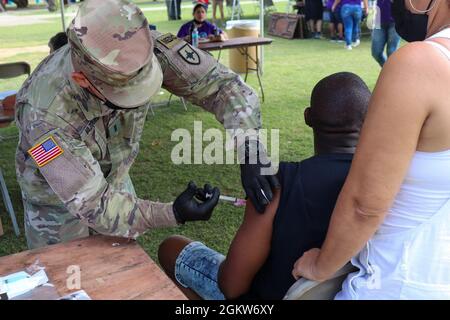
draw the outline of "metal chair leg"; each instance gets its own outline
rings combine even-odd
[[[5,205],[7,210],[10,215],[13,225],[13,226],[16,236],[20,236],[20,231],[17,222],[15,214],[8,191],[2,172],[1,168],[0,170],[0,183],[3,197]]]
[[[154,111],[153,106],[154,105],[150,104],[150,110],[153,116],[155,115]]]
[[[262,96],[262,102],[266,101],[265,100],[263,88],[260,76],[261,69],[260,64],[260,62],[258,50],[258,46],[256,46],[256,71],[259,84]]]
[[[173,94],[171,93],[168,100],[167,105],[168,108],[170,105],[170,104]]]
[[[184,107],[185,111],[187,111],[187,108],[185,100],[183,97],[180,97],[180,99]]]
[[[187,107],[185,99],[182,97],[180,97],[180,99],[182,103],[185,110],[186,111],[187,111]],[[173,94],[170,94],[167,104],[167,108],[168,106],[169,108],[170,104]]]

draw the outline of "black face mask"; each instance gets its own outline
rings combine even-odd
[[[392,16],[395,22],[395,28],[398,34],[405,40],[409,42],[420,41],[425,40],[427,32],[428,22],[428,15],[425,13],[419,14],[415,14],[406,9],[405,2],[407,0],[393,0],[391,6],[391,10]],[[433,2],[433,0],[430,0],[427,9],[428,10]]]

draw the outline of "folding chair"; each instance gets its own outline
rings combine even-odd
[[[10,63],[0,64],[0,79],[7,79],[17,77],[26,74],[29,76],[31,72],[31,68],[29,64],[25,62],[12,62],[14,63]],[[15,90],[12,90],[8,91],[0,92],[0,100],[1,100],[7,97],[7,96],[15,94],[17,92]]]
[[[17,222],[15,214],[9,194],[3,175],[1,168],[0,171],[0,185],[2,193],[3,199],[6,209],[8,212],[12,221],[13,226],[16,236],[19,236],[20,234],[19,228]]]
[[[0,77],[1,79],[5,79],[17,77],[21,75],[26,74],[29,76],[31,72],[31,68],[29,64],[25,62],[12,62],[14,63],[10,63],[0,64]]]
[[[155,107],[159,107],[164,106],[169,107],[172,99],[173,95],[171,92],[170,95],[167,101],[155,104],[151,102],[150,105],[150,111],[153,117],[154,115],[155,117],[154,108]],[[186,101],[183,97],[179,97],[185,110],[186,112],[187,110],[187,106]],[[147,119],[149,119],[149,115],[147,115]]]
[[[183,106],[185,110],[186,112],[187,110],[187,108],[185,100],[183,97],[179,97],[181,102],[182,102]],[[171,101],[173,94],[170,94],[168,101],[167,106],[170,106]]]
[[[0,78],[5,79],[17,77],[26,74],[29,76],[31,72],[31,68],[29,64],[25,62],[15,62],[13,63],[0,64]],[[10,215],[15,233],[18,237],[20,233],[15,214],[9,194],[3,175],[1,168],[0,171],[0,186],[2,194],[6,209]]]
[[[283,299],[286,300],[332,300],[341,289],[342,285],[348,274],[359,270],[350,263],[347,263],[344,267],[339,270],[331,279],[324,281],[314,281],[302,278],[296,281],[289,289]]]

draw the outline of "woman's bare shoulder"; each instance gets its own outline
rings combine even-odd
[[[406,69],[413,73],[416,72],[422,75],[424,71],[436,66],[436,63],[444,62],[443,56],[429,42],[422,41],[420,42],[415,42],[409,43],[403,46],[390,56],[383,69],[392,69],[396,70],[401,69]]]

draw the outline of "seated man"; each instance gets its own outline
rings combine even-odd
[[[50,39],[48,45],[50,49],[50,54],[62,47],[68,43],[68,40],[67,36],[65,32],[59,32]]]
[[[262,215],[258,213],[251,202],[247,201],[244,220],[233,240],[226,258],[220,254],[202,244],[180,236],[173,236],[163,241],[159,249],[159,261],[166,272],[191,299],[197,295],[205,299],[233,299],[237,298],[258,299],[282,299],[287,290],[295,281],[291,273],[295,262],[305,251],[322,245],[333,209],[350,167],[370,98],[370,91],[362,80],[354,74],[345,72],[331,75],[318,82],[313,90],[311,97],[311,107],[307,108],[304,113],[306,124],[313,128],[315,156],[299,162],[281,162],[278,173],[281,189],[275,190],[273,200]]]
[[[203,40],[207,39],[215,41],[222,41],[227,39],[226,34],[219,28],[215,25],[211,23],[206,20],[206,13],[207,7],[202,3],[197,3],[193,9],[193,15],[194,19],[184,24],[180,29],[177,35],[178,38],[182,38],[186,41],[190,43],[193,30],[196,28],[199,34],[199,39]]]

